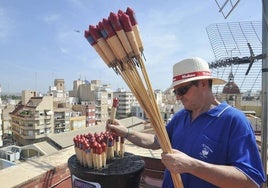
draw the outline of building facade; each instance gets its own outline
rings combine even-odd
[[[69,96],[69,92],[65,91],[65,83],[64,79],[55,79],[54,82],[54,86],[49,87],[48,95],[51,96],[53,96],[53,99],[56,103],[56,101],[60,102],[64,102],[68,101]]]
[[[54,116],[54,133],[58,133],[70,131],[71,130],[70,123],[71,109],[69,108],[53,108]]]
[[[81,112],[81,114],[83,117],[84,115],[86,119],[85,122],[85,127],[89,127],[95,125],[96,125],[96,121],[95,108],[95,103],[90,103],[88,104],[84,104],[74,105],[72,106],[72,110],[76,112]]]
[[[116,98],[118,98],[119,102],[119,104],[117,110],[117,115],[116,115],[118,119],[126,118],[132,116],[132,115],[131,111],[131,106],[137,106],[138,103],[134,95],[130,91],[126,91],[123,89],[118,89],[117,91],[113,93],[113,97]],[[141,114],[139,115],[143,116],[137,108],[133,109],[132,110],[136,110],[136,113]]]
[[[94,104],[95,108],[94,112],[91,108],[91,116],[90,114],[87,118],[86,117],[88,126],[89,124],[92,125],[94,120],[94,124],[100,123],[101,122],[105,122],[109,117],[109,109],[111,108],[112,104],[113,93],[110,85],[102,85],[100,80],[91,80],[90,82],[86,80],[82,81],[81,80],[77,80],[73,82],[73,89],[74,90],[70,91],[70,96],[75,97],[76,97],[79,105],[87,105]]]
[[[2,116],[3,112],[2,114],[3,110],[1,106],[1,97],[0,99],[0,147],[4,146],[3,145],[3,125],[2,121],[3,123],[2,119],[3,115]]]
[[[24,91],[22,95],[23,100],[17,105],[14,111],[10,113],[13,139],[17,145],[26,145],[46,140],[46,137],[54,132],[53,127],[54,120],[53,107],[53,97],[51,96],[38,97],[34,96],[35,92],[29,91]],[[26,102],[27,100],[28,98],[28,102]],[[31,97],[29,96],[34,95]]]

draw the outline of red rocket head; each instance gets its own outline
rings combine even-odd
[[[135,16],[135,12],[130,8],[127,8],[126,13],[129,17],[131,22],[132,26],[137,25],[137,21]]]
[[[105,18],[103,18],[102,25],[103,23],[103,27],[106,31],[108,35],[108,37],[114,37],[112,36],[116,35],[115,31],[114,31],[112,26],[109,20]]]
[[[130,18],[127,14],[123,13],[124,14],[120,14],[119,17],[122,24],[125,32],[129,32],[132,31],[132,25],[130,19]]]
[[[96,42],[93,38],[89,31],[90,30],[85,30],[84,32],[84,36],[87,40],[92,46],[96,44]]]
[[[111,12],[109,18],[108,18],[110,21],[115,31],[119,31],[123,29],[122,28],[119,18],[120,17],[116,14]]]
[[[89,32],[92,36],[95,41],[97,41],[100,37],[101,39],[101,35],[99,30],[98,30],[96,26],[90,25],[89,28]]]
[[[113,101],[113,107],[117,108],[119,102],[118,98],[114,98]]]

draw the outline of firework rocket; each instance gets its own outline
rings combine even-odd
[[[132,29],[135,35],[135,39],[136,38],[139,49],[141,52],[142,54],[144,50],[141,38],[139,29],[135,14],[135,13],[132,9],[128,7],[126,11],[126,13],[129,17],[132,25]]]
[[[127,61],[128,58],[126,52],[121,43],[118,37],[114,31],[112,26],[109,20],[104,18],[102,22],[103,26],[103,27],[107,33],[107,37],[106,40],[109,45],[117,58],[118,59],[122,61]]]
[[[105,142],[102,142],[101,146],[102,148],[103,153],[102,151],[102,159],[104,169],[106,166],[106,162],[107,156],[106,151],[107,153],[106,149],[107,151],[107,146]]]
[[[125,32],[123,28],[123,27],[120,22],[119,17],[118,15],[114,13],[110,13],[110,15],[108,19],[109,19],[111,23],[113,28],[118,36],[118,39],[119,37],[121,43],[125,50],[128,56],[128,57],[132,57],[134,54],[134,53],[128,40]]]
[[[117,61],[117,60],[113,52],[105,40],[101,35],[99,30],[94,26],[90,25],[89,28],[89,32],[98,45],[99,47],[105,55],[108,60],[109,64],[114,65]]]
[[[112,160],[114,157],[114,140],[112,135],[111,134],[108,138],[107,143],[108,148],[107,151],[107,158],[108,160]]]
[[[89,31],[86,30],[84,33],[84,36],[91,45],[96,51],[102,59],[107,65],[109,67],[111,67],[111,62],[114,61],[110,59],[110,62],[108,58],[97,43],[92,36]]]
[[[134,52],[134,55],[138,57],[139,55],[140,57],[140,53],[136,38],[134,33],[132,29],[132,25],[130,19],[128,15],[124,13],[120,14],[119,15],[120,19],[122,23],[123,27],[129,42]]]

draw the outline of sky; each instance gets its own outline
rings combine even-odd
[[[172,77],[172,67],[176,62],[189,57],[200,57],[212,62],[215,58],[206,32],[206,27],[215,23],[261,20],[262,10],[261,0],[241,0],[226,20],[220,12],[215,0],[204,0],[200,1],[192,0],[183,1],[173,0],[109,0],[45,0],[0,0],[0,82],[2,93],[19,92],[23,90],[34,90],[45,94],[54,83],[54,79],[65,79],[65,91],[72,90],[74,80],[80,79],[85,80],[101,80],[102,84],[111,84],[113,90],[120,88],[128,89],[122,78],[106,65],[84,37],[84,31],[88,29],[88,25],[95,25],[104,18],[108,18],[110,12],[117,13],[119,9],[125,11],[128,7],[132,8],[135,12],[144,48],[145,64],[153,89],[165,90],[171,85]],[[224,0],[217,0],[220,4]]]

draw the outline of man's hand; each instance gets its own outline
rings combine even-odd
[[[119,120],[115,119],[113,120],[107,120],[106,125],[106,130],[112,132],[113,132],[117,135],[121,137],[125,137],[127,134],[128,130],[125,126],[121,125]]]
[[[162,162],[168,170],[172,173],[185,173],[190,171],[191,167],[191,163],[193,160],[194,159],[184,153],[174,149],[173,148],[172,153],[168,153],[164,152],[161,154],[162,160],[161,160]]]

